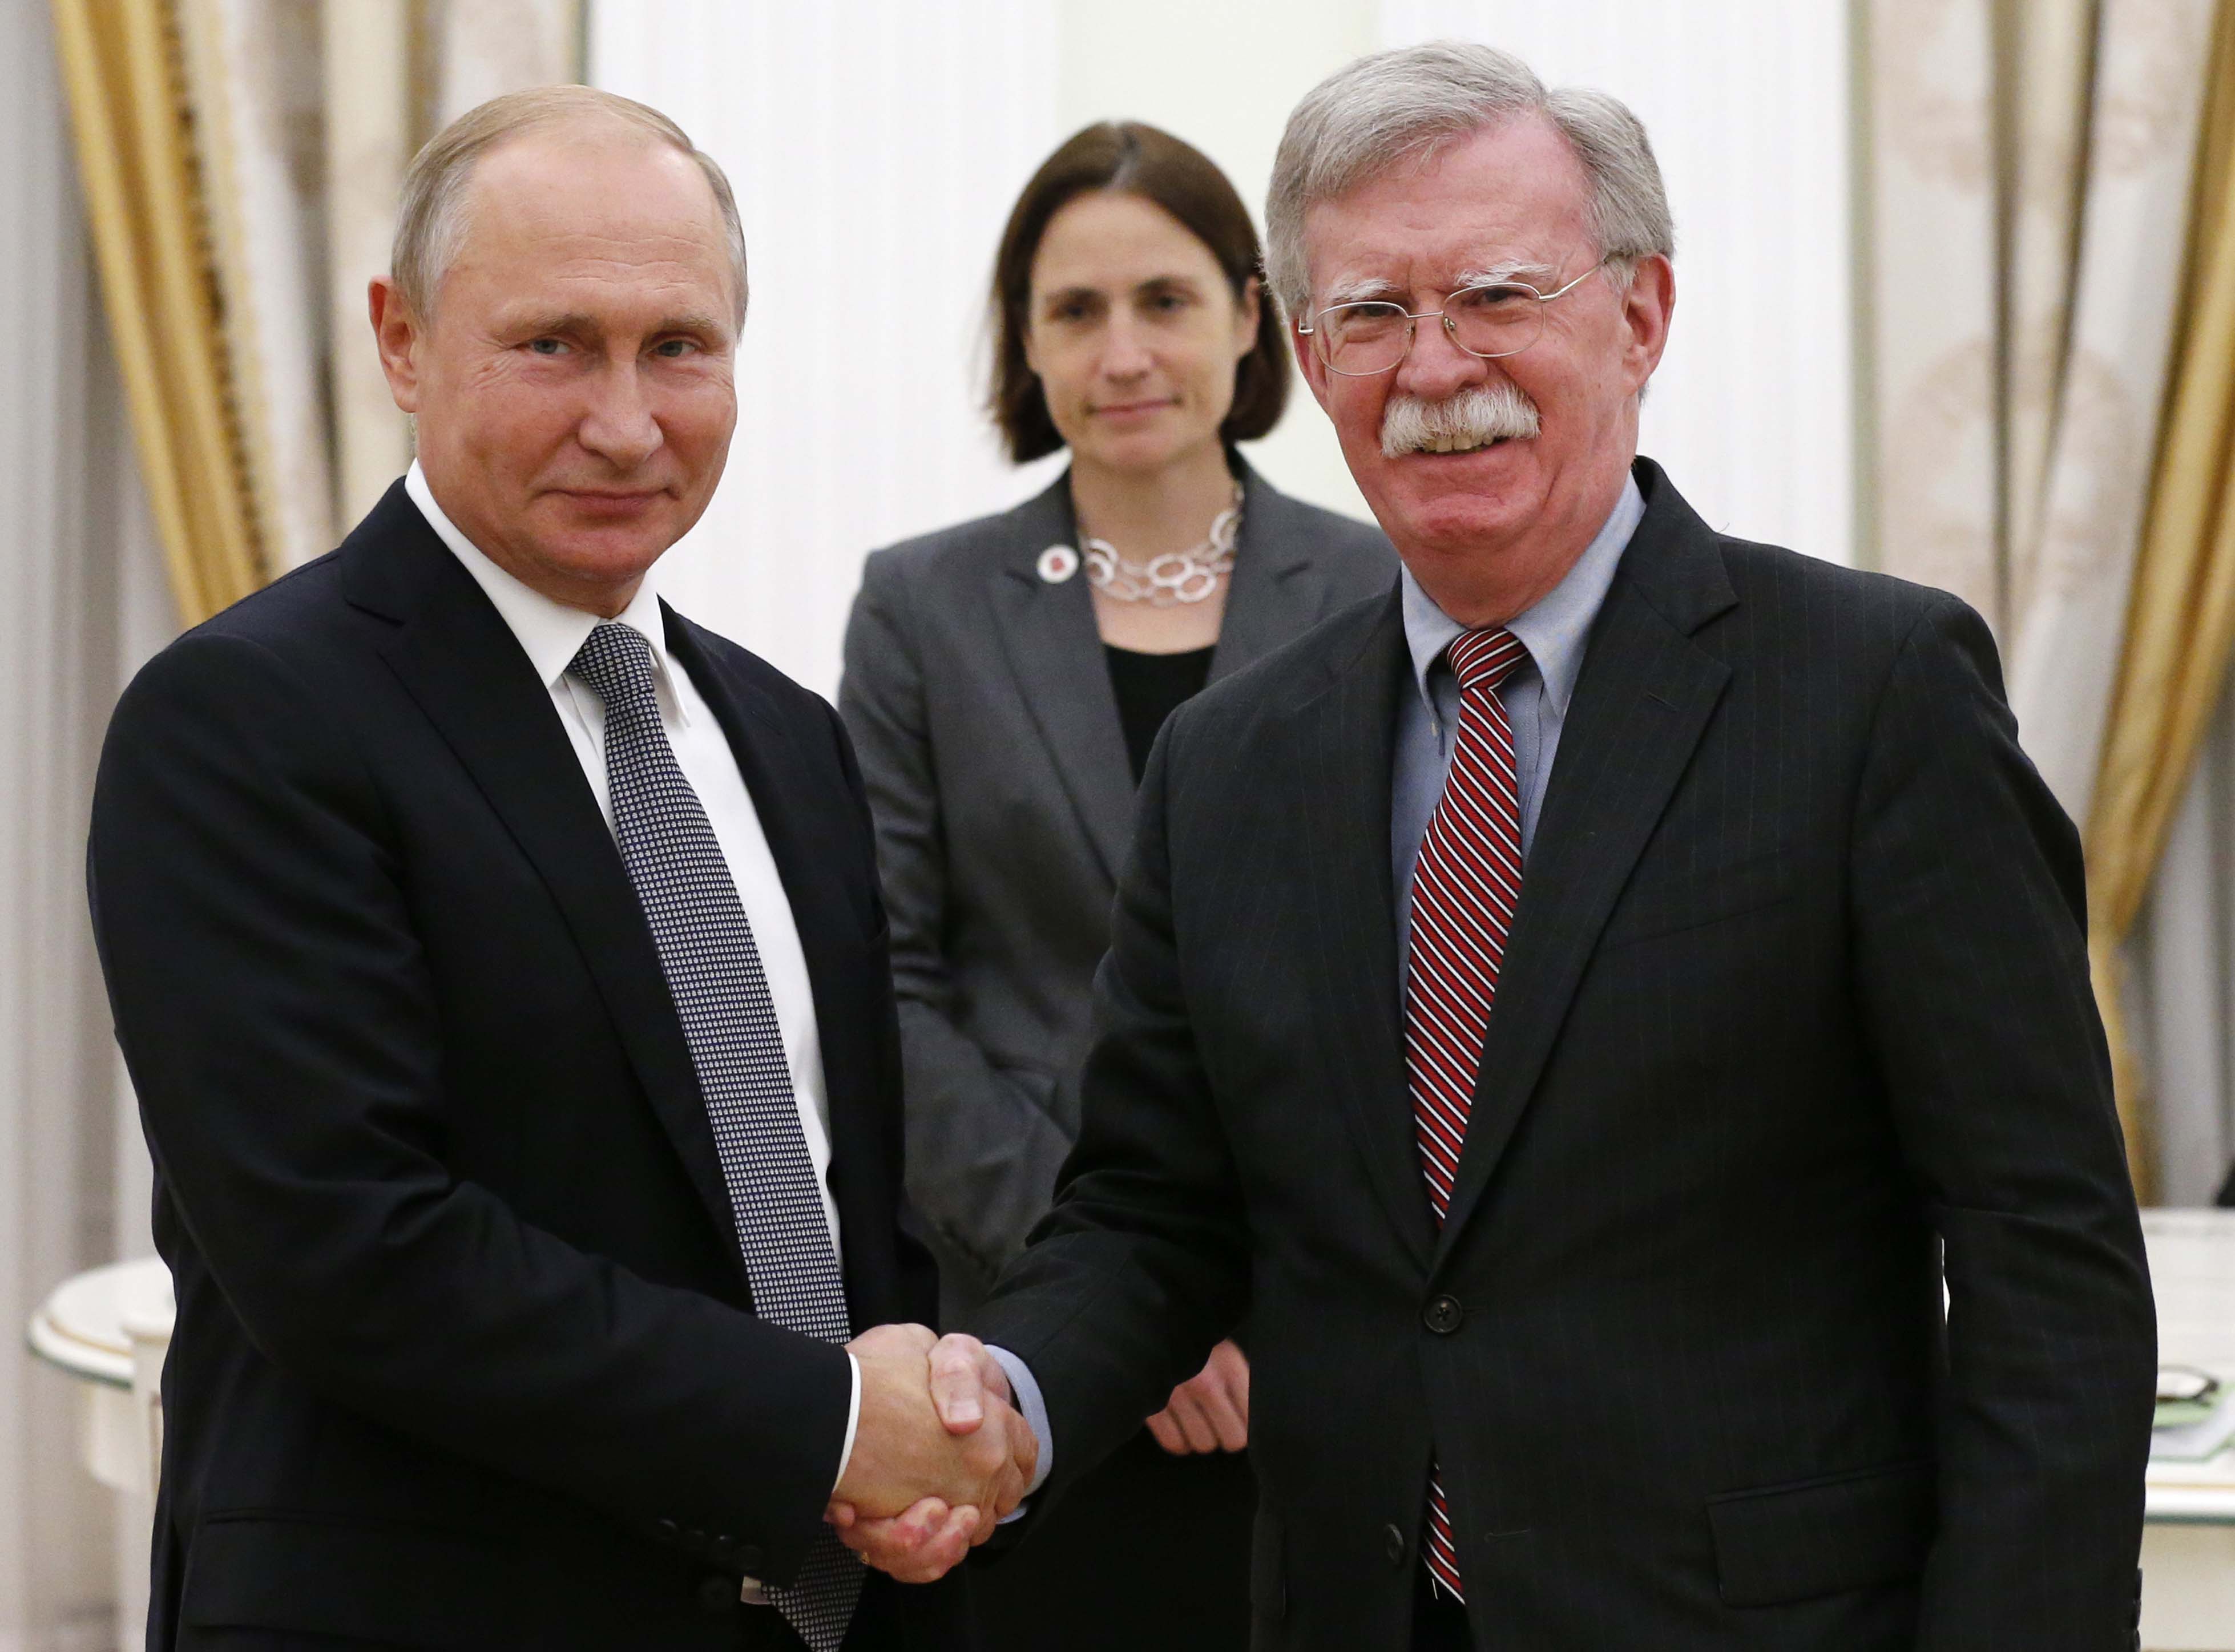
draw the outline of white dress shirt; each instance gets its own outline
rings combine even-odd
[[[803,1136],[835,1250],[842,1241],[829,1178],[831,1153],[828,1105],[815,1003],[797,928],[761,823],[727,737],[685,668],[667,652],[665,622],[650,575],[617,620],[644,635],[650,646],[662,724],[685,778],[702,804],[744,906],[772,1000]],[[551,698],[609,831],[613,823],[604,748],[605,707],[598,694],[567,669],[600,620],[540,593],[490,560],[465,537],[438,505],[416,460],[407,471],[406,491],[435,532],[480,586],[514,634]],[[842,1478],[858,1423],[861,1373],[855,1361],[852,1400],[837,1478]]]

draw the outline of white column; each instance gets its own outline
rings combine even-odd
[[[1780,0],[1720,0],[1714,5],[1640,5],[1634,0],[1383,0],[1383,44],[1454,36],[1483,40],[1521,55],[1549,85],[1589,85],[1619,95],[1646,123],[1663,172],[1677,230],[1677,302],[1669,346],[1643,409],[1641,443],[1714,528],[1841,560],[1852,560],[1854,498],[1848,9]]]

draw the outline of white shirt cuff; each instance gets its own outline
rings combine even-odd
[[[862,1373],[858,1360],[849,1348],[847,1352],[851,1376],[851,1389],[848,1422],[837,1474],[834,1481],[834,1495],[837,1485],[844,1480],[855,1446],[860,1417],[862,1397]]]
[[[1053,1444],[1045,1403],[1039,1383],[1021,1359],[1004,1348],[989,1347],[987,1351],[1006,1373],[1017,1408],[1032,1431],[1039,1450],[1035,1472],[1026,1489],[1026,1497],[1040,1489],[1051,1473],[1054,1459]],[[1020,1518],[1026,1511],[1022,1502],[1001,1524]]]

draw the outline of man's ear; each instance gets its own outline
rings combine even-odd
[[[1289,325],[1290,341],[1299,371],[1323,410],[1328,410],[1328,378],[1327,370],[1299,324],[1292,319]]]
[[[1655,254],[1638,260],[1628,291],[1623,296],[1623,319],[1629,335],[1626,354],[1635,387],[1642,388],[1655,370],[1667,344],[1675,297],[1675,285],[1672,261],[1665,256]]]
[[[420,387],[416,351],[423,337],[423,329],[391,276],[373,277],[368,287],[368,310],[383,368],[397,407],[409,415],[419,411]]]

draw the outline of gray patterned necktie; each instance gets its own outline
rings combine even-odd
[[[850,1336],[841,1270],[804,1136],[770,991],[746,913],[705,812],[679,767],[659,716],[650,642],[631,626],[606,621],[598,625],[568,667],[604,702],[606,763],[615,832],[626,869],[647,919],[705,1104],[758,1318],[787,1329],[840,1344]],[[792,1587],[766,1586],[769,1597],[814,1652],[836,1652],[864,1584],[862,1563],[827,1530],[817,1537]]]

